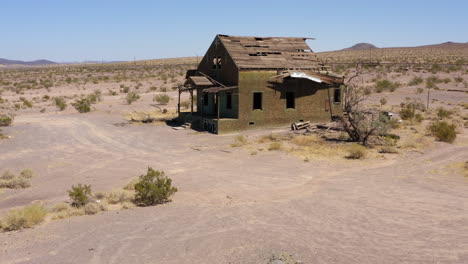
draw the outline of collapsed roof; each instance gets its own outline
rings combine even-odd
[[[321,71],[325,71],[326,67],[321,62],[305,41],[309,38],[285,37],[246,37],[238,36],[218,35],[218,37],[225,47],[239,69],[307,69]]]

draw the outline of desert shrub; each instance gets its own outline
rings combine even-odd
[[[9,126],[11,125],[13,121],[13,117],[11,116],[6,115],[2,114],[0,114],[0,126]]]
[[[106,193],[104,192],[97,192],[93,194],[94,198],[98,200],[104,199],[106,197]]]
[[[35,204],[29,205],[21,208],[15,209],[10,210],[2,220],[2,225],[3,230],[7,231],[18,230],[32,227],[44,221],[46,214],[47,216],[47,211],[42,205]]]
[[[19,176],[17,176],[13,174],[8,171],[5,171],[0,177],[0,188],[19,189],[23,188],[27,188],[31,186],[31,182],[28,180],[33,177],[33,173],[31,170],[27,169],[28,170],[23,170]]]
[[[128,92],[126,97],[126,101],[129,105],[133,103],[134,102],[136,102],[139,98],[140,100],[140,95],[135,92]]]
[[[382,106],[386,104],[387,103],[387,99],[384,97],[383,96],[380,100],[380,103]]]
[[[384,91],[388,91],[392,92],[396,90],[399,86],[399,84],[395,82],[390,81],[385,79],[386,80],[380,80],[376,82],[375,87],[375,91],[379,93]]]
[[[89,98],[84,98],[78,99],[73,103],[70,104],[80,113],[86,113],[91,111],[91,103],[89,99]]]
[[[269,145],[268,150],[270,151],[274,150],[278,150],[281,149],[281,145],[282,146],[280,142],[271,142]]]
[[[432,66],[430,70],[431,73],[435,74],[442,70],[442,67],[440,65],[436,64],[432,65]]]
[[[125,202],[129,202],[133,201],[134,197],[134,195],[132,192],[124,190],[119,190],[111,192],[107,196],[107,201],[111,204],[116,204]]]
[[[246,145],[248,142],[247,138],[245,136],[241,135],[237,135],[234,139],[234,143],[231,144],[231,147],[240,147]]]
[[[387,153],[391,154],[398,153],[398,150],[393,146],[382,146],[379,151],[379,153]]]
[[[169,201],[170,196],[177,192],[177,188],[172,186],[172,181],[170,178],[166,177],[163,171],[156,171],[149,167],[147,173],[139,177],[139,181],[135,185],[135,189],[136,193],[135,198],[135,204],[142,206],[149,206],[164,203]]]
[[[445,121],[436,121],[438,122],[434,122],[429,125],[429,130],[433,136],[435,136],[436,139],[440,141],[449,143],[453,143],[456,138],[456,127],[454,124],[450,124]]]
[[[53,216],[52,214],[52,219],[65,219],[74,216],[78,216],[86,214],[84,208],[79,208],[73,207],[66,203],[60,203],[58,204],[52,208]]]
[[[59,212],[67,210],[71,208],[71,206],[67,203],[62,203],[64,202],[57,204],[50,210],[53,212]]]
[[[167,104],[170,100],[170,97],[166,94],[159,94],[154,96],[153,101],[155,101],[159,103],[159,104],[163,104],[163,105]]]
[[[24,107],[31,108],[32,108],[32,103],[30,101],[23,97],[20,97],[20,99],[23,103]]]
[[[412,121],[421,122],[424,118],[422,114],[417,112],[417,110],[422,111],[426,110],[425,109],[425,105],[418,101],[407,101],[405,102],[400,104],[401,108],[400,113],[400,117],[404,120],[408,120]]]
[[[91,194],[91,185],[86,185],[78,184],[77,186],[73,185],[69,191],[68,189],[68,193],[70,198],[72,202],[72,206],[77,207],[81,207],[85,205],[89,202]]]
[[[422,84],[424,81],[421,77],[417,77],[415,76],[409,81],[408,85],[410,86],[414,86]]]
[[[67,104],[64,98],[62,97],[55,97],[54,99],[54,103],[57,108],[61,111],[63,111],[67,106]]]
[[[463,80],[463,77],[458,76],[454,78],[454,80],[456,83],[460,83],[463,82],[464,78]]]
[[[102,210],[101,209],[100,205],[96,203],[87,203],[84,207],[84,213],[87,215],[92,215],[97,213]]]
[[[23,188],[27,188],[31,186],[31,184],[29,180],[20,177],[16,177],[10,180],[0,180],[0,188],[19,189]]]
[[[363,146],[358,144],[354,144],[348,148],[348,156],[347,154],[346,158],[351,159],[361,159],[365,158],[367,149]]]
[[[320,139],[315,135],[301,135],[297,136],[292,139],[292,143],[299,146],[312,146],[318,143],[320,143]]]
[[[423,93],[424,89],[423,91],[423,88],[417,88],[417,89],[416,93],[419,94]]]
[[[438,107],[436,111],[437,111],[437,116],[440,118],[448,118],[452,115],[452,111],[448,110],[441,106],[442,107]]]
[[[2,180],[10,180],[16,177],[14,174],[7,170],[0,176],[1,181]]]

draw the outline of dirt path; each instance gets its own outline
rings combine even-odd
[[[311,161],[306,163],[294,157],[275,152],[263,153],[253,156],[241,149],[227,147],[233,136],[200,135],[189,131],[176,131],[164,126],[114,126],[118,118],[101,114],[79,115],[21,116],[9,131],[15,138],[1,143],[0,167],[14,169],[28,167],[38,172],[32,188],[0,194],[0,211],[40,199],[51,203],[66,200],[66,191],[73,183],[91,183],[96,190],[109,190],[120,187],[145,170],[148,165],[165,170],[180,190],[170,204],[148,208],[139,208],[49,222],[32,229],[19,232],[0,233],[0,263],[264,263],[271,254],[285,252],[306,263],[468,263],[468,179],[449,171],[444,175],[432,173],[452,163],[468,159],[468,147],[461,145],[438,144],[436,148],[423,154],[411,153],[398,159],[346,162]]]

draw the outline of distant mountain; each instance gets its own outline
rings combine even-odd
[[[29,61],[11,60],[0,58],[0,65],[28,65],[32,66],[39,65],[45,65],[56,64],[55,62],[47,60],[41,60]]]
[[[377,49],[377,47],[372,44],[368,43],[358,43],[351,47],[343,49],[341,50],[364,50],[373,49]]]

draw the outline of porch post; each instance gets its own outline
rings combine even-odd
[[[178,97],[177,112],[178,113],[180,114],[180,102],[181,90],[179,86]]]
[[[193,113],[193,90],[194,89],[190,90],[191,100],[190,98],[191,102],[191,116]]]
[[[216,93],[217,109],[217,118],[219,122],[220,116],[220,99],[219,101],[220,97],[219,92]]]

